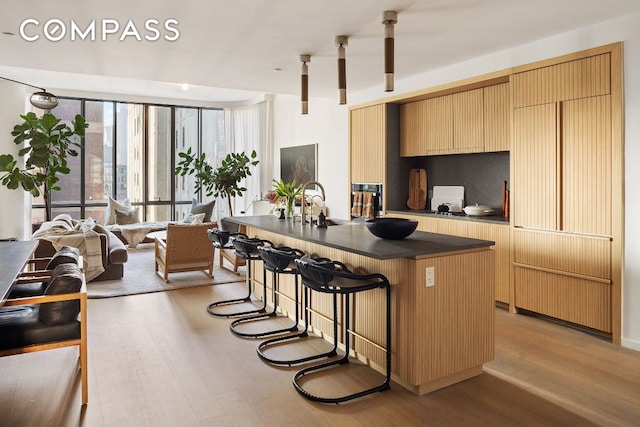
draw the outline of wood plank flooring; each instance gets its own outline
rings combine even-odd
[[[261,362],[254,351],[258,342],[235,337],[228,330],[229,320],[211,317],[206,311],[207,303],[242,292],[236,284],[193,288],[166,292],[89,301],[89,404],[83,409],[80,404],[80,388],[76,352],[69,348],[0,358],[0,426],[402,426],[539,426],[640,425],[640,353],[615,346],[601,339],[545,321],[496,309],[496,359],[485,365],[484,375],[423,396],[415,396],[393,382],[391,390],[339,405],[315,404],[299,396],[290,383],[296,368],[274,368]],[[346,378],[357,379],[364,369],[356,364],[346,370]],[[373,374],[366,368],[365,378]]]

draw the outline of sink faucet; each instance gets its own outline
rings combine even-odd
[[[311,218],[312,216],[312,212],[309,213],[309,219],[311,220],[307,221],[306,216],[306,206],[307,208],[305,194],[307,187],[316,186],[320,188],[322,196],[320,196],[323,202],[326,201],[325,190],[323,186],[319,182],[315,181],[309,181],[303,185],[302,191],[301,202],[301,221],[302,225],[308,223],[312,224]],[[311,203],[313,200],[312,196]]]

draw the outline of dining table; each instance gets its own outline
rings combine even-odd
[[[38,245],[38,240],[30,241],[0,241],[0,306],[4,305],[12,285],[23,270],[27,262],[32,256]]]

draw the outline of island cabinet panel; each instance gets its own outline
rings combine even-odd
[[[391,282],[392,332],[392,372],[394,381],[417,394],[428,393],[482,373],[482,364],[494,359],[494,252],[488,246],[407,258],[379,259],[336,248],[295,236],[317,235],[312,229],[283,233],[248,225],[247,234],[269,240],[277,246],[284,245],[297,248],[308,254],[342,261],[357,273],[383,273]],[[376,290],[356,294],[352,307],[352,328],[356,335],[352,347],[356,356],[380,372],[384,371],[386,353],[383,349],[386,335],[384,316],[385,304],[385,290]],[[311,291],[310,297],[312,330],[330,341],[333,333],[331,302],[329,295]],[[434,287],[425,287],[426,267],[434,268],[435,275]],[[289,293],[294,279],[289,275],[282,275],[280,279]],[[339,323],[343,322],[343,303],[341,299]],[[287,311],[291,317],[294,311],[290,306]],[[339,340],[344,346],[344,337],[340,336]],[[343,227],[359,227],[357,224]]]
[[[484,151],[484,123],[483,100],[483,89],[479,89],[461,92],[451,95],[452,99],[453,123],[453,152],[458,153],[475,153]]]
[[[442,218],[427,217],[419,215],[413,215],[399,214],[394,212],[393,217],[402,217],[418,221],[418,230],[437,233],[494,241],[495,263],[495,300],[507,304],[510,302],[510,268],[511,264],[510,257],[511,250],[510,243],[510,229],[508,223],[500,224],[493,224],[485,222],[479,222]]]
[[[597,55],[516,73],[512,76],[514,99],[514,108],[602,95],[611,94],[611,53],[605,53]]]
[[[350,110],[350,150],[351,182],[384,183],[386,142],[386,117],[384,104],[377,104],[367,107],[357,108]]]
[[[483,88],[484,118],[484,152],[510,151],[510,128],[511,116],[509,84],[504,83],[498,85],[490,86]]]

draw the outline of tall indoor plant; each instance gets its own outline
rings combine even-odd
[[[79,155],[75,148],[81,146],[82,138],[88,125],[82,115],[76,115],[71,127],[49,112],[39,118],[33,111],[21,116],[23,122],[15,126],[11,134],[14,138],[14,144],[25,144],[19,151],[18,156],[25,158],[24,169],[19,163],[18,159],[11,154],[0,155],[0,182],[9,189],[16,189],[21,187],[35,197],[42,195],[44,199],[47,221],[51,220],[51,208],[49,192],[62,189],[56,184],[59,180],[58,174],[69,174],[70,170],[67,165],[67,157]]]
[[[259,163],[255,149],[251,154],[249,158],[244,152],[236,153],[229,153],[221,162],[220,166],[214,169],[208,162],[204,153],[197,157],[190,147],[187,151],[178,153],[180,159],[174,171],[175,175],[185,176],[186,175],[195,175],[195,186],[194,186],[196,193],[200,192],[202,188],[204,188],[206,196],[223,197],[227,199],[229,211],[229,215],[233,216],[232,202],[231,197],[240,196],[248,189],[240,185],[241,181],[248,176],[251,176],[251,166],[255,166]]]

